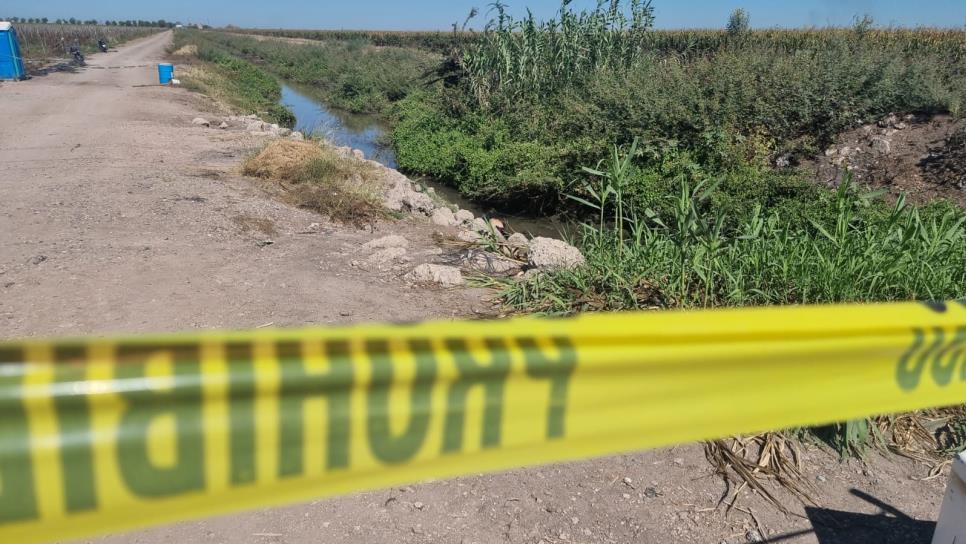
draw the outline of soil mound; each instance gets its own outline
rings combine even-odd
[[[874,124],[865,125],[840,135],[835,142],[823,155],[804,165],[822,182],[837,186],[850,171],[855,181],[873,188],[887,188],[894,196],[904,192],[913,202],[923,203],[938,198],[945,198],[966,206],[966,119],[955,119],[947,115],[929,116],[908,115],[904,117],[891,115]]]

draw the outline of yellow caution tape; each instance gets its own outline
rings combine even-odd
[[[581,458],[741,433],[764,431],[966,402],[966,308],[962,303],[813,307],[596,315],[556,320],[529,318],[503,321],[155,336],[137,338],[0,343],[0,542],[23,543],[67,539],[422,480]]]

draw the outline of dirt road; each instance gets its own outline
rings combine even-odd
[[[478,292],[413,289],[394,276],[351,266],[362,243],[391,232],[412,239],[412,253],[433,253],[429,227],[401,220],[369,232],[331,225],[318,216],[281,204],[255,182],[236,175],[241,159],[260,144],[245,133],[191,126],[192,117],[210,114],[211,103],[186,91],[155,86],[155,62],[162,58],[171,35],[162,34],[125,46],[121,51],[91,58],[91,68],[0,86],[0,335],[8,337],[275,326],[342,322],[411,320],[470,314],[481,305]],[[810,445],[805,452],[806,477],[815,485],[817,505],[808,511],[785,496],[794,513],[788,517],[747,492],[731,512],[715,506],[730,491],[711,471],[698,445],[612,458],[392,489],[283,508],[192,522],[96,540],[100,542],[174,543],[435,542],[459,543],[684,542],[736,543],[800,533],[786,542],[913,542],[927,533],[938,510],[944,479],[921,481],[926,467],[876,457],[868,464],[840,463],[826,449]],[[851,488],[896,506],[912,519],[878,516],[880,507],[856,497]]]
[[[186,91],[157,86],[155,63],[162,58],[170,32],[125,46],[121,51],[90,58],[90,67],[77,74],[58,73],[0,87],[0,192],[3,202],[0,218],[0,323],[4,336],[183,330],[384,320],[393,321],[466,314],[467,297],[463,293],[401,290],[401,284],[350,268],[353,249],[376,234],[326,225],[320,217],[280,204],[234,173],[241,159],[260,143],[245,135],[195,127],[189,123],[205,104]],[[309,233],[312,223],[321,223],[322,235]]]

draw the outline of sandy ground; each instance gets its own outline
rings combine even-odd
[[[433,255],[430,227],[409,221],[378,225],[373,232],[331,225],[317,216],[280,203],[255,182],[236,175],[240,160],[260,144],[244,133],[191,126],[191,118],[210,113],[211,104],[185,90],[156,87],[153,63],[162,58],[168,34],[132,43],[118,52],[92,57],[90,69],[0,85],[0,326],[2,337],[65,335],[404,320],[476,315],[490,310],[478,291],[415,289],[391,274],[364,271],[350,266],[363,242],[392,232],[412,239],[414,254]],[[895,458],[873,457],[868,463],[840,462],[822,446],[806,446],[805,469],[817,502],[807,508],[785,496],[792,513],[786,516],[754,495],[743,491],[736,509],[715,508],[729,489],[713,474],[698,444],[604,459],[435,482],[163,527],[93,540],[104,543],[430,543],[517,543],[728,542],[927,542],[941,501],[946,478],[925,479],[927,467]]]

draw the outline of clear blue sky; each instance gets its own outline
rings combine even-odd
[[[489,0],[223,0],[167,0],[152,2],[119,0],[2,0],[0,16],[96,19],[160,19],[202,22],[218,26],[228,24],[252,27],[400,29],[404,30],[447,29],[452,22],[463,19],[472,7],[478,7],[485,14]],[[722,27],[733,8],[742,7],[751,13],[752,24],[757,27],[848,25],[855,15],[870,14],[883,25],[964,27],[966,23],[966,0],[654,0],[657,16],[657,26],[661,28]],[[513,12],[519,14],[528,6],[540,17],[550,16],[559,8],[559,0],[508,0]],[[592,6],[595,0],[575,0],[576,7]]]

